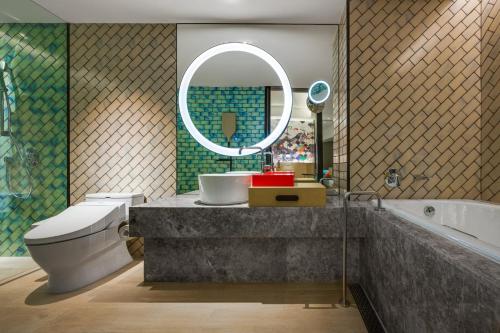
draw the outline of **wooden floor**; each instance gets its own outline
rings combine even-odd
[[[77,292],[60,295],[49,295],[46,290],[46,274],[42,271],[37,271],[0,287],[0,333],[54,332],[116,333],[133,332],[217,333],[228,332],[236,333],[257,332],[262,333],[299,332],[303,333],[326,332],[366,332],[359,313],[355,307],[345,309],[335,305],[340,295],[339,285],[329,284],[188,284],[166,283],[144,284],[142,278],[143,262],[136,262],[106,279]]]
[[[35,263],[31,257],[0,257],[0,285],[8,282],[16,278],[39,269],[39,266]]]

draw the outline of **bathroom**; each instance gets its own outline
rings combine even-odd
[[[0,322],[3,332],[489,332],[500,332],[500,164],[499,3],[495,0],[377,0],[251,1],[247,0],[121,1],[2,0],[0,11],[0,105]]]

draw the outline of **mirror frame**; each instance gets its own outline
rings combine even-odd
[[[318,80],[320,81],[317,81],[312,84],[311,85],[308,90],[308,97],[311,102],[315,104],[321,104],[327,101],[330,96],[331,90],[330,86],[327,82],[323,80]],[[323,99],[317,100],[311,95],[313,95],[312,91],[315,86],[319,84],[322,84],[326,86],[327,90],[326,98],[325,96]]]
[[[242,156],[254,154],[265,149],[274,143],[282,134],[286,129],[292,113],[293,99],[291,85],[284,69],[269,53],[255,46],[244,43],[225,43],[213,47],[204,52],[195,59],[190,65],[184,74],[179,89],[179,108],[182,119],[186,128],[194,139],[204,147],[218,154],[228,156]],[[189,87],[191,80],[198,69],[204,63],[211,58],[215,56],[227,52],[245,52],[256,56],[263,60],[273,68],[280,80],[284,94],[284,103],[282,116],[277,126],[266,138],[249,148],[235,148],[225,147],[214,143],[201,134],[194,124],[190,116],[187,101]]]

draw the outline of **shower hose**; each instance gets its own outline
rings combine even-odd
[[[4,156],[5,168],[5,179],[7,186],[8,194],[21,199],[26,199],[31,196],[33,188],[31,170],[28,163],[26,153],[22,144],[18,141],[13,132],[11,127],[12,111],[12,106],[9,97],[9,89],[6,83],[6,77],[7,77],[12,88],[11,92],[15,102],[17,88],[12,70],[5,61],[0,61],[0,68],[1,72],[0,79],[0,120],[1,136],[8,136],[14,151],[13,156],[17,155],[21,165],[26,173],[29,186],[28,191],[24,193],[15,191],[12,188],[12,182],[9,165],[12,163],[13,157]]]

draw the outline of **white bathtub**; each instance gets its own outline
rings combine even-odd
[[[394,214],[402,218],[425,228],[435,233],[450,239],[480,254],[500,263],[500,205],[468,200],[383,200],[383,207]],[[436,210],[433,216],[428,216],[424,213],[425,207],[432,207]]]

